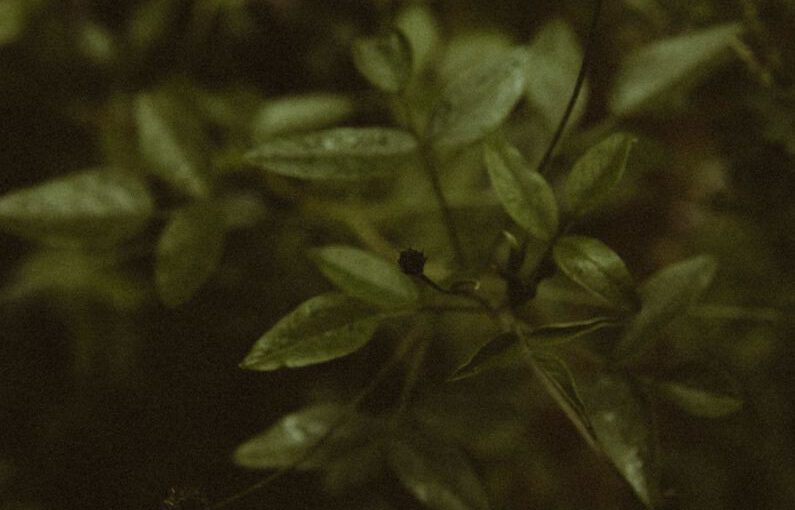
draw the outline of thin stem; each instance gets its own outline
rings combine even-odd
[[[596,3],[584,51],[583,57],[573,91],[570,97],[562,118],[545,153],[538,166],[538,171],[543,174],[551,159],[555,149],[561,138],[570,117],[573,111],[580,92],[583,85],[590,61],[600,15],[602,8],[602,0],[596,0]]]
[[[480,308],[493,318],[497,316],[497,311],[488,300],[477,294],[465,290],[459,291],[443,288],[424,274],[421,274],[416,276],[433,289],[442,294],[466,298],[473,301],[478,304]]]

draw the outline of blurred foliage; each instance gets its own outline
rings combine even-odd
[[[30,510],[104,508],[275,508],[452,509],[585,508],[779,509],[795,507],[795,122],[795,4],[788,0],[629,0],[604,2],[593,39],[588,33],[597,2],[346,0],[0,0],[0,272],[0,430],[0,509]],[[585,53],[590,65],[557,151],[543,161],[572,92]]]

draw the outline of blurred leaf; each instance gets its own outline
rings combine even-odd
[[[638,303],[634,282],[622,259],[613,250],[597,239],[581,236],[566,236],[557,241],[553,249],[553,257],[558,267],[571,279],[612,307],[628,310],[637,309]]]
[[[208,195],[209,189],[206,177],[208,163],[206,149],[209,145],[197,116],[188,108],[162,91],[156,94],[142,94],[137,97],[135,104],[135,114],[141,154],[155,175],[172,185],[175,190],[193,197],[204,197]]]
[[[548,241],[556,235],[558,227],[558,212],[556,200],[552,190],[542,175],[530,167],[516,148],[505,141],[486,143],[484,150],[484,160],[493,186],[506,211],[516,223],[540,240]]]
[[[423,69],[429,61],[439,42],[440,37],[438,23],[433,14],[432,10],[426,4],[411,2],[406,5],[398,14],[395,19],[395,25],[408,39],[412,52],[412,61],[415,73]]]
[[[526,47],[518,47],[490,60],[478,63],[466,73],[453,81],[444,90],[433,111],[429,125],[428,137],[437,147],[464,145],[481,139],[499,127],[512,111],[524,92],[528,55]]]
[[[473,62],[487,62],[495,58],[499,58],[515,46],[511,37],[505,32],[494,30],[474,30],[454,35],[447,43],[440,61],[436,68],[440,80],[444,83],[448,82],[465,73],[471,68]]]
[[[326,471],[324,479],[324,486],[330,491],[337,494],[347,491],[364,484],[381,474],[385,466],[385,460],[379,438],[361,445],[351,447],[340,453],[339,457],[332,460],[324,467]]]
[[[419,433],[415,429],[410,436],[395,438],[389,446],[388,457],[389,463],[403,486],[428,508],[435,510],[485,510],[490,508],[488,496],[482,483],[464,452],[452,445],[442,443]]]
[[[28,237],[56,244],[79,244],[83,242],[103,244],[123,241],[139,233],[146,225],[153,213],[154,205],[146,184],[136,176],[111,169],[104,168],[83,171],[56,178],[26,189],[17,190],[0,197],[0,228]]]
[[[271,137],[302,131],[310,131],[325,128],[339,123],[351,117],[355,112],[355,104],[350,98],[342,95],[329,93],[312,93],[285,97],[267,101],[257,112],[252,123],[253,138],[257,142],[263,142]]]
[[[413,280],[401,271],[396,263],[390,263],[371,253],[352,247],[340,245],[334,245],[313,250],[311,257],[325,276],[335,285],[349,295],[380,306],[389,307],[411,306],[418,300],[419,292]]]
[[[235,463],[246,468],[261,469],[295,467],[306,469],[316,468],[322,461],[326,450],[331,449],[333,445],[328,443],[329,434],[333,435],[333,429],[340,424],[344,416],[345,409],[333,403],[319,403],[282,417],[269,429],[238,446],[234,455]],[[323,445],[319,447],[320,441],[324,441]]]
[[[148,0],[135,7],[129,19],[127,30],[129,43],[139,51],[148,51],[165,36],[169,27],[174,26],[179,9],[179,3],[174,0]]]
[[[692,81],[701,74],[723,54],[736,41],[742,30],[742,26],[734,22],[696,31],[655,42],[634,52],[622,63],[610,95],[610,109],[616,115],[629,115],[645,109],[652,101],[667,92],[681,85],[684,80]]]
[[[566,205],[569,211],[576,216],[581,216],[603,203],[606,197],[621,178],[626,168],[630,148],[635,142],[635,138],[623,133],[617,133],[610,136],[585,152],[575,163],[564,183],[563,191]]]
[[[282,175],[307,179],[336,179],[351,180],[375,177],[387,173],[408,162],[414,157],[418,145],[412,135],[404,131],[388,128],[337,128],[309,134],[275,139],[263,143],[246,155],[251,164]]]
[[[650,346],[667,325],[676,318],[684,314],[687,310],[709,286],[715,274],[717,267],[715,260],[711,256],[700,255],[666,267],[652,275],[639,289],[643,307],[629,325],[616,349],[616,354],[620,357],[636,354],[646,346]]]
[[[525,340],[530,349],[534,350],[541,348],[563,344],[589,335],[604,328],[612,327],[616,327],[618,324],[614,318],[606,317],[598,317],[594,318],[578,321],[552,323],[543,325],[533,329],[525,334]]]
[[[512,333],[504,333],[487,342],[476,351],[465,363],[460,366],[449,380],[454,381],[477,375],[485,371],[521,357],[523,348],[516,335]]]
[[[637,395],[634,389],[626,379],[614,374],[602,373],[593,381],[580,387],[590,422],[600,447],[633,489],[640,500],[648,507],[656,507],[659,499],[659,473],[655,456],[651,416],[645,404]]]
[[[712,418],[721,417],[736,412],[742,408],[743,402],[739,397],[736,382],[723,371],[705,363],[680,368],[673,373],[669,374],[656,385],[657,393],[690,414],[701,417]]]
[[[352,353],[366,344],[371,338],[384,314],[380,314],[359,301],[338,293],[328,293],[309,299],[275,324],[273,328],[258,340],[242,363],[241,368],[262,371],[269,371],[284,367],[299,367],[324,362]]]
[[[412,57],[410,43],[404,34],[396,29],[385,36],[362,38],[355,41],[352,50],[354,64],[360,73],[372,84],[381,90],[388,93],[398,93],[405,87],[411,77],[412,71]]]
[[[562,118],[578,75],[583,56],[582,50],[577,41],[576,35],[569,25],[561,19],[556,19],[544,25],[534,39],[529,48],[530,57],[527,72],[527,98],[532,107],[540,113],[548,132],[553,132]],[[576,125],[585,110],[588,98],[588,86],[584,83],[569,121],[570,126]]]
[[[0,46],[13,43],[24,33],[30,17],[34,10],[38,8],[41,3],[41,0],[3,0],[0,4]]]
[[[156,256],[155,279],[158,292],[162,302],[168,306],[177,306],[189,300],[195,293],[212,275],[220,262],[223,252],[225,222],[223,214],[214,204],[204,203],[197,203],[176,211],[171,218],[161,234],[157,247]]]

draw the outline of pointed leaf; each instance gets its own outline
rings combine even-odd
[[[389,172],[411,161],[415,155],[417,144],[415,139],[409,132],[388,128],[337,128],[309,134],[274,139],[263,143],[246,155],[251,164],[282,175],[307,179],[335,179],[352,180],[376,177]]]
[[[220,262],[223,252],[225,220],[223,213],[212,204],[197,203],[175,212],[161,234],[157,247],[156,256],[155,277],[158,293],[163,303],[169,306],[177,306],[189,300],[193,295],[212,275]]]
[[[635,284],[623,261],[613,250],[597,239],[581,236],[566,236],[557,241],[553,250],[553,257],[557,265],[565,275],[611,307],[628,310],[637,309],[638,298],[635,291]]]
[[[479,140],[498,128],[511,112],[523,94],[525,84],[528,56],[526,47],[521,47],[505,52],[499,57],[479,64],[446,87],[433,112],[430,120],[428,136],[436,147],[463,145]]]
[[[349,295],[380,306],[389,307],[410,306],[418,300],[419,292],[413,280],[401,271],[396,263],[390,263],[370,253],[353,247],[340,245],[332,245],[312,251],[312,258],[320,270],[333,284]]]
[[[528,345],[533,350],[546,347],[558,345],[570,342],[589,335],[604,328],[615,327],[619,324],[614,318],[606,317],[599,317],[580,321],[549,323],[533,329],[527,333],[525,337]]]
[[[484,486],[464,453],[456,447],[422,435],[415,432],[410,436],[394,439],[389,448],[388,457],[389,463],[404,487],[416,497],[419,501],[432,510],[486,510],[490,507]]]
[[[739,396],[736,382],[724,372],[706,364],[683,367],[668,376],[657,384],[658,394],[672,402],[688,413],[700,417],[715,418],[734,413],[742,408],[743,403]]]
[[[651,416],[646,406],[626,379],[617,375],[603,373],[597,377],[595,381],[579,385],[589,418],[600,447],[632,488],[643,503],[650,507],[655,507],[659,497],[659,474],[654,451]]]
[[[656,98],[678,86],[687,79],[691,81],[722,56],[737,39],[742,30],[741,24],[732,23],[713,27],[655,42],[638,50],[627,58],[622,64],[610,95],[610,110],[617,115],[627,115],[643,110]]]
[[[621,178],[626,168],[629,151],[635,140],[632,136],[617,132],[590,149],[576,161],[570,173],[565,180],[563,189],[565,203],[569,211],[576,216],[581,216],[603,203],[606,197]]]
[[[336,293],[330,293],[317,296],[303,303],[281,320],[257,342],[241,364],[241,368],[262,371],[269,371],[284,367],[299,367],[323,362],[347,355],[359,349],[369,341],[383,316],[358,300]]]
[[[154,203],[146,184],[137,176],[109,169],[95,169],[62,176],[27,189],[17,190],[0,197],[0,228],[28,237],[56,244],[77,244],[84,242],[104,244],[125,240],[139,233],[146,225],[154,210]]]
[[[567,23],[561,19],[556,19],[543,26],[529,47],[530,61],[527,71],[527,95],[530,105],[541,114],[545,126],[549,132],[553,132],[562,118],[575,83],[583,57],[583,53],[575,33]],[[568,125],[575,126],[585,110],[588,94],[588,85],[584,83]]]
[[[135,103],[135,116],[141,154],[153,173],[173,186],[177,191],[193,197],[206,197],[209,192],[206,175],[208,164],[206,149],[209,145],[198,119],[189,108],[163,93],[139,95]]]
[[[397,15],[395,19],[395,26],[404,34],[410,43],[413,65],[415,73],[425,68],[437,47],[440,39],[439,28],[439,23],[434,17],[433,11],[427,4],[412,2],[405,5]]]
[[[493,142],[485,145],[484,152],[485,163],[493,186],[506,211],[517,224],[524,228],[532,235],[541,240],[548,241],[558,232],[558,211],[554,193],[542,175],[529,166],[517,149],[506,142]]]
[[[616,354],[621,357],[636,353],[652,343],[665,327],[676,318],[684,314],[687,310],[709,286],[715,274],[717,267],[715,260],[711,256],[700,255],[664,268],[651,276],[639,289],[643,307],[629,325],[617,347]]]
[[[283,97],[266,102],[254,116],[251,127],[255,141],[261,142],[273,137],[301,131],[310,131],[325,128],[339,123],[351,117],[355,111],[355,105],[350,98],[339,94],[323,93],[306,94]]]
[[[516,359],[521,356],[523,348],[516,335],[512,333],[506,333],[498,336],[486,343],[473,354],[472,357],[459,367],[449,381],[454,381],[477,375],[485,371]]]
[[[387,35],[380,37],[361,38],[354,43],[352,51],[354,63],[359,72],[372,84],[383,91],[389,93],[396,93],[401,91],[409,81],[412,71],[412,55],[409,41],[401,31],[393,30]]]

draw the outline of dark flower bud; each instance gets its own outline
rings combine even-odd
[[[398,261],[398,263],[402,271],[406,274],[418,276],[423,274],[425,263],[427,259],[423,252],[409,248],[401,252]]]

